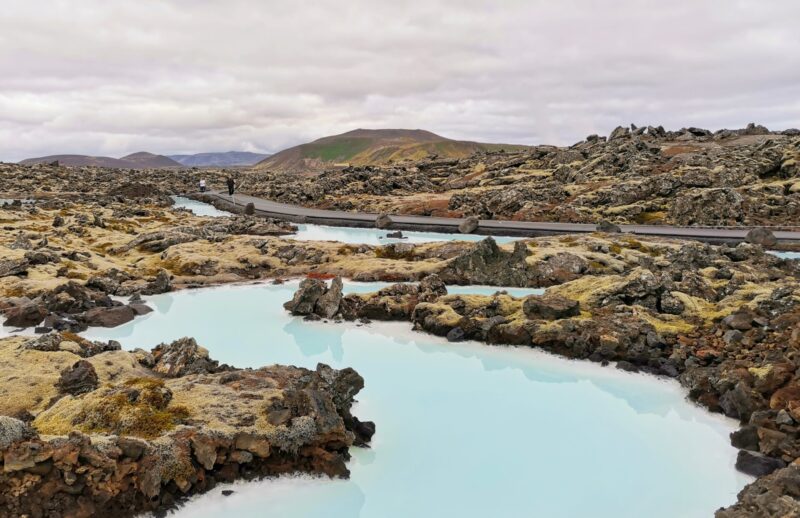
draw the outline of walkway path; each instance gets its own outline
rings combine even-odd
[[[242,206],[253,202],[257,214],[284,219],[295,222],[351,227],[374,227],[377,215],[373,214],[317,209],[275,202],[243,194],[235,194],[235,204]],[[589,233],[596,231],[596,226],[592,224],[561,223],[500,220],[481,220],[476,234],[532,237],[536,236],[573,233]],[[657,225],[620,225],[623,232],[627,233],[671,238],[692,239],[715,243],[744,241],[749,228],[680,227]],[[464,219],[455,218],[398,215],[391,215],[393,229],[438,232],[458,233],[458,226]],[[776,238],[783,242],[794,241],[800,243],[800,232],[784,231],[773,231]],[[229,195],[218,192],[210,192],[206,194],[229,203],[234,201]]]

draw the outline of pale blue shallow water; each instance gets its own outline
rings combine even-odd
[[[718,507],[729,504],[749,479],[733,470],[735,455],[727,436],[734,428],[734,422],[708,413],[684,400],[683,390],[675,383],[583,362],[569,361],[529,349],[468,343],[451,344],[440,338],[410,331],[409,323],[375,323],[365,326],[304,321],[286,314],[281,304],[292,297],[297,281],[281,285],[244,285],[175,292],[146,298],[155,311],[117,329],[93,329],[83,334],[92,339],[118,339],[125,348],[145,347],[184,336],[193,336],[218,360],[241,367],[255,367],[277,363],[314,367],[319,362],[356,369],[367,381],[354,414],[378,423],[372,449],[354,449],[349,481],[296,477],[220,487],[193,500],[175,514],[180,517],[381,517],[581,517],[708,517]],[[232,486],[236,492],[226,499],[219,492]]]
[[[492,295],[498,292],[503,292],[516,297],[523,297],[534,294],[539,295],[545,292],[545,288],[531,288],[503,287],[476,285],[458,286],[460,285],[452,285],[447,287],[448,293],[453,294]],[[355,282],[347,280],[344,285],[344,293],[368,293],[377,291],[392,284],[385,282]],[[28,328],[21,331],[17,328],[0,325],[0,338],[15,335],[34,335],[34,327]],[[128,301],[125,297],[112,297],[124,303]]]
[[[458,240],[474,242],[482,240],[487,236],[468,234],[456,234],[427,232],[403,231],[404,239],[385,238],[388,231],[376,229],[340,227],[310,224],[299,224],[297,233],[285,237],[289,239],[308,241],[336,241],[349,244],[359,244],[380,245],[400,242],[417,243]],[[176,208],[187,208],[197,215],[219,217],[232,215],[230,212],[219,210],[210,204],[179,196],[172,196]],[[501,244],[509,243],[520,238],[505,236],[494,236],[495,241]]]
[[[460,234],[408,231],[401,231],[406,239],[385,238],[386,234],[391,231],[366,228],[353,228],[306,224],[301,224],[297,233],[286,238],[308,241],[337,241],[352,244],[361,244],[378,245],[403,242],[408,243],[419,243],[439,241],[452,241],[457,240],[474,242],[484,240],[487,236],[472,234]],[[521,238],[506,236],[492,236],[498,244],[505,244]]]
[[[233,215],[229,212],[220,210],[208,203],[198,201],[188,198],[180,196],[170,196],[175,201],[174,208],[183,208],[188,209],[196,215],[200,216],[223,217]]]
[[[784,259],[791,259],[796,260],[800,259],[800,252],[784,252],[772,251],[769,253],[771,253],[775,255]]]

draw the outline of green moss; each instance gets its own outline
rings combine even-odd
[[[182,405],[168,405],[172,394],[165,388],[163,380],[155,378],[132,378],[124,383],[125,388],[118,391],[110,391],[98,401],[93,401],[77,415],[73,423],[86,433],[111,433],[119,435],[131,435],[149,439],[157,437],[183,423],[190,417],[190,411]]]
[[[353,158],[358,154],[369,149],[372,143],[371,139],[359,138],[341,138],[336,140],[322,143],[314,143],[302,146],[302,152],[304,157],[311,158],[316,158],[327,161],[344,160],[349,160]]]

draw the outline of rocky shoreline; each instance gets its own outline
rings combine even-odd
[[[52,333],[36,338],[9,338],[0,340],[0,357],[4,379],[0,409],[0,450],[3,466],[0,476],[0,516],[50,516],[54,517],[133,516],[149,510],[165,511],[192,494],[205,492],[221,482],[299,472],[347,478],[349,472],[345,464],[350,446],[367,444],[375,430],[373,423],[361,422],[349,412],[355,397],[365,382],[353,369],[335,370],[321,363],[314,371],[295,367],[274,366],[258,369],[237,369],[212,361],[205,350],[188,337],[150,350],[121,351],[118,344],[90,342],[71,334]]]
[[[666,260],[601,283],[596,278],[568,281],[541,294],[518,298],[499,292],[495,296],[448,295],[446,284],[435,274],[415,284],[396,284],[373,293],[342,295],[342,281],[337,276],[329,286],[320,279],[305,279],[285,308],[297,316],[338,321],[409,320],[415,329],[446,337],[449,341],[476,340],[488,343],[535,347],[566,357],[615,364],[617,368],[676,378],[686,389],[690,398],[705,408],[739,420],[742,427],[731,435],[731,444],[740,449],[736,469],[760,478],[742,491],[736,504],[717,513],[718,517],[765,516],[789,516],[800,511],[800,356],[800,278],[797,265],[765,257],[761,250],[748,245],[725,249],[690,243],[673,252]],[[737,278],[754,275],[752,268],[760,262],[762,268],[770,265],[773,285],[759,293],[751,291],[735,302]]]
[[[574,358],[583,358],[679,379],[698,403],[740,420],[743,426],[731,440],[741,449],[740,468],[763,477],[741,492],[740,502],[719,516],[776,516],[800,510],[796,462],[800,440],[800,360],[795,353],[800,341],[800,262],[779,259],[756,245],[716,246],[611,233],[538,238],[498,246],[493,240],[374,246],[291,241],[292,225],[245,215],[226,218],[205,218],[171,208],[167,192],[152,184],[130,184],[112,193],[53,197],[35,203],[0,207],[0,311],[4,322],[22,327],[39,326],[39,339],[10,338],[0,341],[9,354],[45,354],[31,362],[4,361],[3,400],[19,404],[1,411],[15,444],[32,443],[31,451],[81,450],[88,439],[87,460],[98,436],[131,437],[129,432],[108,421],[89,419],[102,401],[136,402],[169,388],[172,394],[164,407],[151,409],[174,427],[155,438],[132,436],[144,441],[166,441],[204,475],[189,479],[164,478],[155,506],[167,506],[183,494],[208,489],[207,481],[229,480],[193,453],[192,433],[180,431],[196,426],[180,407],[192,400],[180,396],[185,387],[234,387],[249,398],[262,376],[271,378],[269,390],[304,390],[327,374],[286,367],[244,371],[216,365],[189,343],[199,369],[172,378],[173,368],[158,366],[159,358],[171,358],[170,346],[148,352],[124,353],[112,344],[88,343],[73,334],[91,325],[118,325],[147,310],[139,296],[189,287],[258,280],[307,278],[288,309],[311,318],[408,320],[418,329],[457,340],[472,339],[501,344],[529,345]],[[42,503],[35,495],[58,486],[63,515],[91,504],[96,512],[111,504],[115,512],[145,504],[130,486],[111,486],[122,497],[106,499],[108,486],[85,484],[78,496],[58,484],[39,487],[86,465],[63,465],[49,457],[5,476],[1,498],[34,514]],[[340,446],[364,443],[374,428],[337,411],[345,430],[335,437],[336,447],[316,449],[301,459],[271,447],[276,456],[240,463],[233,477],[277,474],[282,469],[344,474],[322,461],[347,457]],[[549,288],[544,296],[518,299],[502,293],[491,297],[446,294],[448,283]],[[322,279],[404,282],[370,295],[342,295],[340,281],[327,288]],[[86,468],[102,481],[115,480],[117,467],[139,462],[121,453],[120,443],[103,452],[102,473]],[[235,435],[246,430],[249,418],[229,427],[215,449],[220,459],[239,458]],[[13,382],[22,367],[48,388],[37,400],[18,396],[34,392]],[[60,395],[62,390],[84,390],[90,369],[80,361],[91,363],[101,384],[86,393]],[[113,377],[97,359],[118,356],[125,366]],[[292,417],[310,416],[308,403],[292,405]],[[142,387],[126,384],[128,377],[156,379]],[[221,381],[232,372],[240,373],[246,383]],[[225,404],[242,399],[235,393],[220,394]],[[32,479],[36,494],[23,490]],[[314,408],[331,406],[314,398]],[[192,415],[204,415],[199,406]]]

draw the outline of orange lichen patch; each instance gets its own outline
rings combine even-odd
[[[682,154],[694,153],[703,150],[700,148],[695,146],[683,145],[676,145],[663,149],[661,153],[663,156],[670,157]]]
[[[397,207],[397,211],[401,214],[426,214],[441,213],[448,210],[449,204],[449,197],[423,197],[409,197],[401,202]]]
[[[332,279],[336,277],[336,275],[328,273],[314,272],[308,272],[306,275],[307,278],[311,279],[328,280]]]

